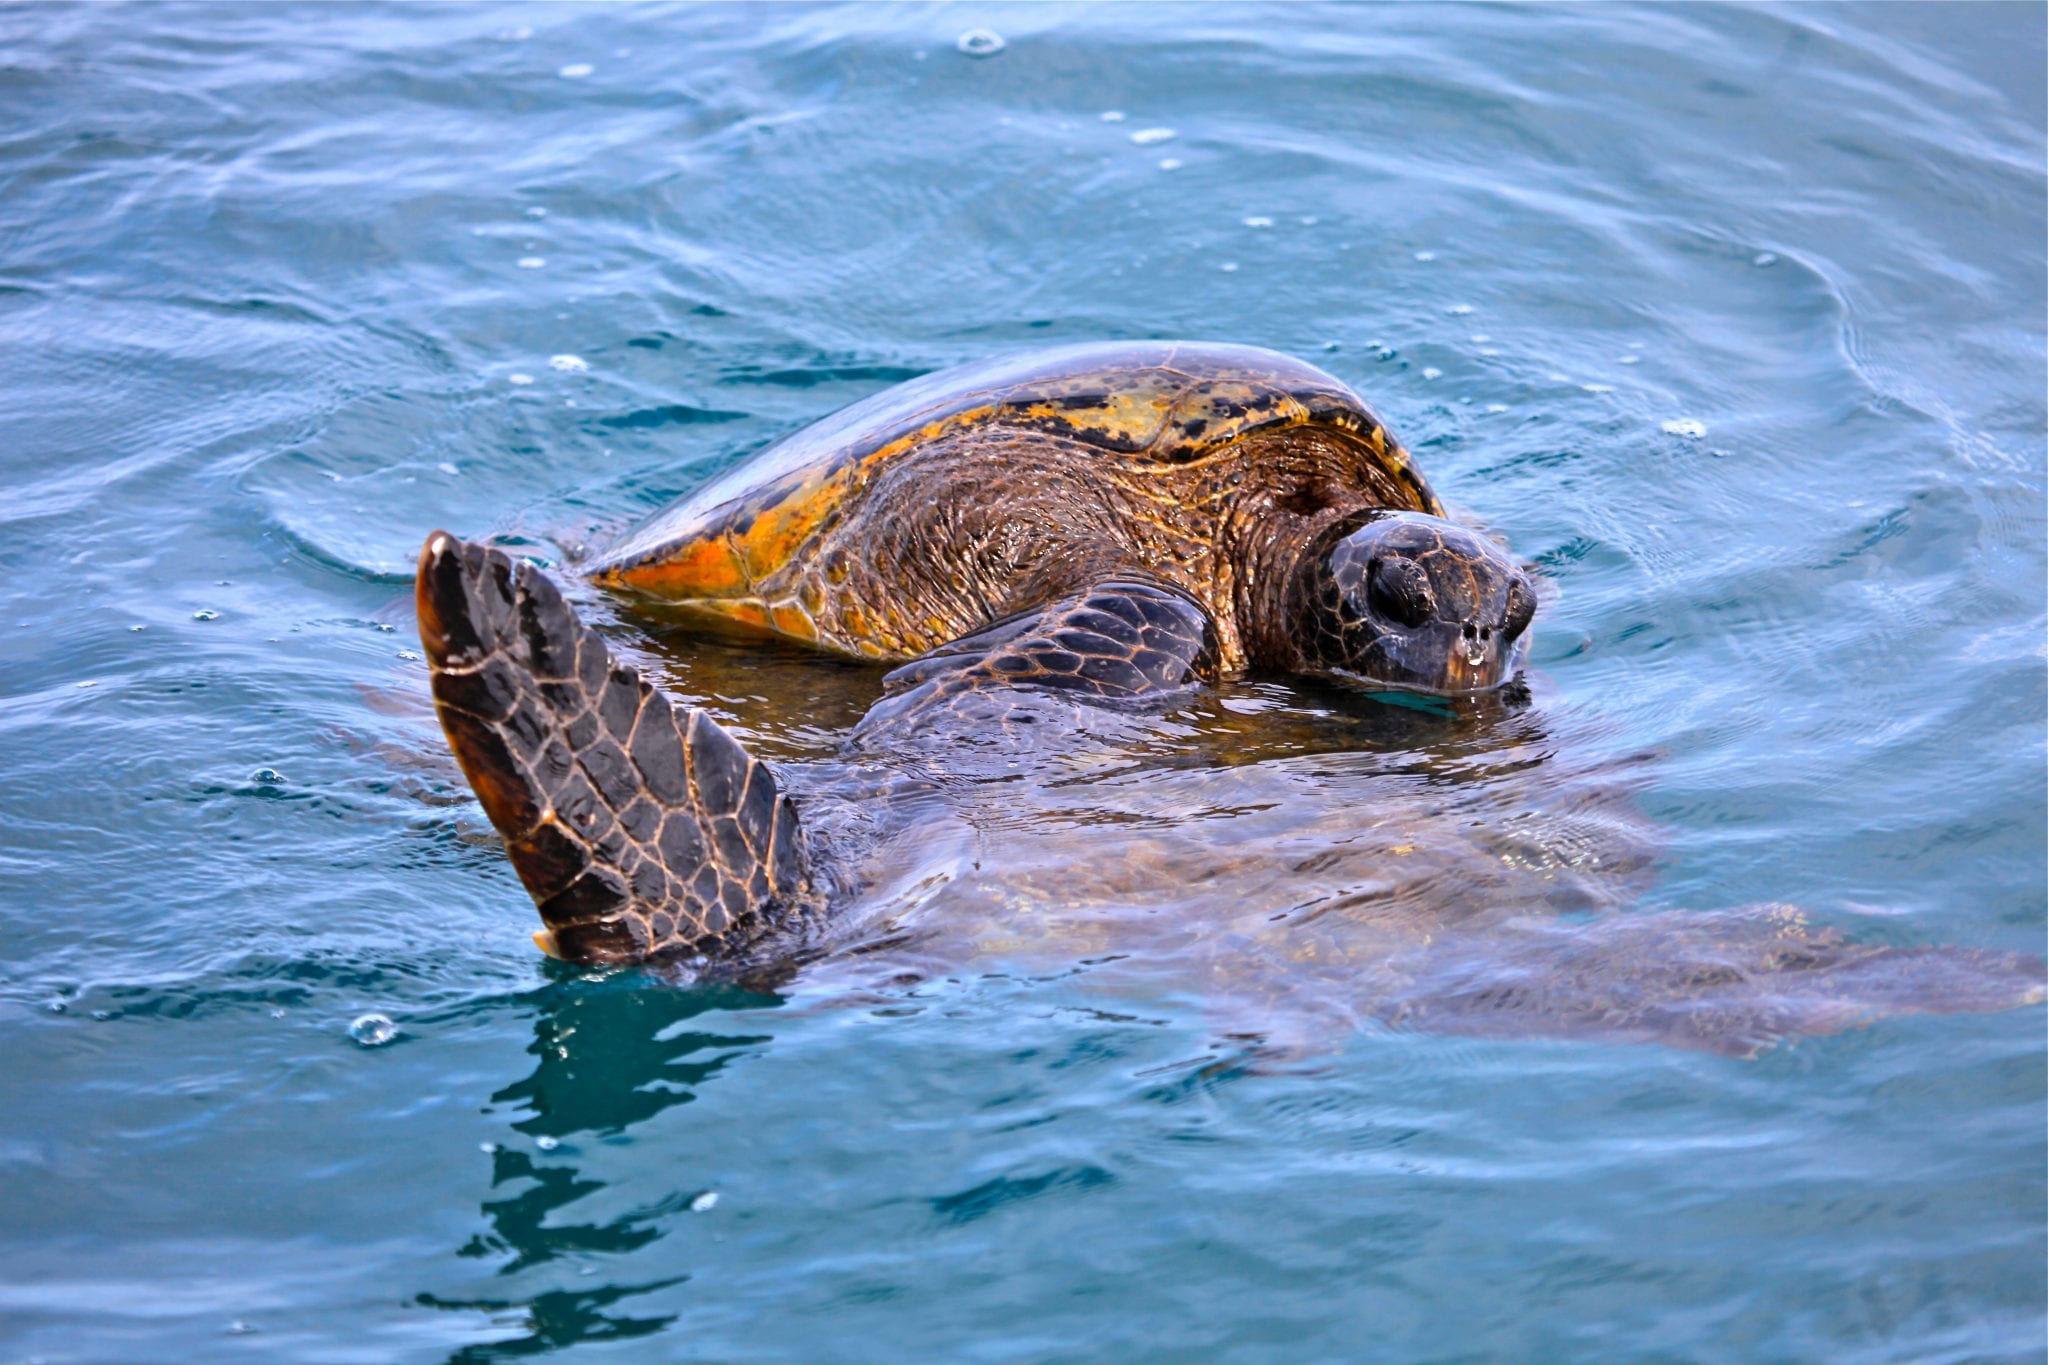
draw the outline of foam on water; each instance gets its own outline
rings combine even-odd
[[[348,1028],[349,1038],[365,1048],[381,1047],[395,1040],[400,1032],[390,1017],[379,1014],[365,1014],[352,1021]]]
[[[961,33],[956,42],[957,49],[967,55],[980,58],[991,57],[1001,52],[1006,45],[1005,40],[995,32],[985,29],[972,29]]]

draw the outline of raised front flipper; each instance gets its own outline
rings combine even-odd
[[[437,712],[454,751],[548,927],[541,946],[568,960],[588,963],[733,953],[802,915],[813,900],[797,813],[773,773],[700,710],[675,705],[610,653],[543,574],[497,551],[436,532],[425,544],[416,585],[420,631],[432,672]]]
[[[855,739],[869,744],[941,736],[954,740],[1013,720],[1039,719],[1045,700],[1058,706],[1139,704],[1170,697],[1214,673],[1217,658],[1213,623],[1202,607],[1178,592],[1143,581],[1110,580],[958,639],[890,673],[884,680],[885,694],[860,722]]]

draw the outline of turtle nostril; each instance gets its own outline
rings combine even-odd
[[[1463,635],[1468,641],[1477,638],[1477,628],[1468,622],[1463,627]]]
[[[1478,633],[1480,640],[1487,641],[1491,639],[1492,630],[1489,628],[1481,627]]]

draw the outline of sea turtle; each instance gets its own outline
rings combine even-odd
[[[674,961],[715,973],[801,957],[866,878],[866,852],[917,827],[921,811],[962,799],[963,780],[1012,773],[1102,733],[1104,718],[1172,709],[1205,684],[1260,674],[1320,675],[1354,686],[1482,698],[1513,684],[1537,600],[1534,582],[1492,539],[1454,521],[1398,441],[1352,390],[1319,369],[1267,350],[1205,343],[1069,346],[940,372],[876,395],[787,438],[704,487],[583,568],[588,580],[690,615],[897,666],[845,744],[849,762],[806,784],[750,753],[703,710],[675,703],[614,655],[538,568],[439,531],[425,541],[417,605],[439,715],[455,753],[541,913],[543,950],[578,963]],[[1626,995],[1668,1023],[1703,991],[1762,974],[1803,973],[1844,1010],[1726,1026],[1741,1035],[1841,1026],[1861,990],[1883,1008],[1973,1009],[2039,995],[2039,961],[1957,951],[1916,968],[1895,950],[1859,947],[1773,911],[1664,932],[1627,930],[1622,954],[1575,958],[1541,933],[1522,933],[1508,953],[1552,961],[1560,985],[1517,996],[1548,1017],[1621,1018]],[[1439,1023],[1457,1014],[1441,991],[1406,997],[1401,1015]],[[1362,961],[1355,945],[1321,952],[1323,964]],[[1653,941],[1687,948],[1660,964]],[[1417,864],[1413,842],[1385,846]]]

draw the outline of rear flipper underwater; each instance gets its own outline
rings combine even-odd
[[[1392,1026],[1420,1031],[1496,1037],[1548,1036],[1652,1042],[1736,1056],[1752,1056],[1788,1038],[1833,1034],[1897,1014],[1995,1012],[2048,1000],[2048,962],[2026,953],[1952,947],[1899,948],[1852,941],[1791,907],[1770,905],[1725,911],[1618,914],[1586,922],[1521,920],[1399,953],[1387,965],[1401,982],[1376,1015]]]

